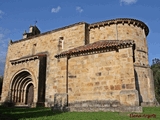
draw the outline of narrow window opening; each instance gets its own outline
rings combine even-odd
[[[59,37],[59,43],[58,47],[59,45],[59,50],[64,49],[64,38],[63,37]]]

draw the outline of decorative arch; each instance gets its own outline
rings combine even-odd
[[[10,85],[11,97],[11,101],[17,104],[33,104],[30,102],[33,102],[34,90],[35,85],[33,81],[33,77],[31,73],[27,70],[22,70],[20,71],[19,71],[15,74],[13,75]],[[31,98],[28,97],[32,96],[31,97]],[[28,100],[29,102],[29,103],[27,102]]]
[[[36,78],[31,70],[24,68],[22,69],[21,69],[14,74],[11,79],[10,84],[10,89],[11,87],[11,86],[15,77],[20,73],[24,71],[28,71],[26,72],[30,73],[31,77],[32,75],[32,80],[34,84],[34,87],[38,86],[37,85],[35,81],[36,81]]]

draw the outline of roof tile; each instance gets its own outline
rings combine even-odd
[[[134,43],[134,41],[132,40],[102,40],[89,44],[82,46],[77,47],[69,50],[67,51],[65,51],[55,56],[56,57],[66,57],[64,56],[75,54],[82,53],[90,51],[95,51],[97,50],[106,48],[107,49],[113,47],[124,46],[129,45],[133,45]]]

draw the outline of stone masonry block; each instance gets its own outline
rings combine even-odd
[[[139,100],[138,91],[136,90],[121,90],[120,93],[120,102],[122,106],[139,106]]]
[[[56,93],[54,96],[54,108],[55,110],[58,109],[56,110],[62,109],[67,106],[67,94],[65,93]]]

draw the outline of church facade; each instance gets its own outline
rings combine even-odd
[[[53,106],[61,109],[65,107],[69,108],[72,111],[82,111],[91,108],[100,108],[100,110],[113,109],[115,111],[122,108],[129,109],[133,106],[134,111],[141,111],[141,106],[152,106],[156,104],[154,89],[154,83],[151,70],[149,66],[148,57],[148,47],[146,38],[149,32],[147,25],[141,21],[135,19],[123,18],[119,18],[90,24],[83,22],[78,23],[43,33],[41,33],[37,26],[30,26],[29,31],[23,34],[23,39],[12,42],[11,40],[10,42],[7,53],[5,69],[1,103],[6,101],[14,103],[17,105],[27,105],[36,106],[40,105],[48,107]]]

